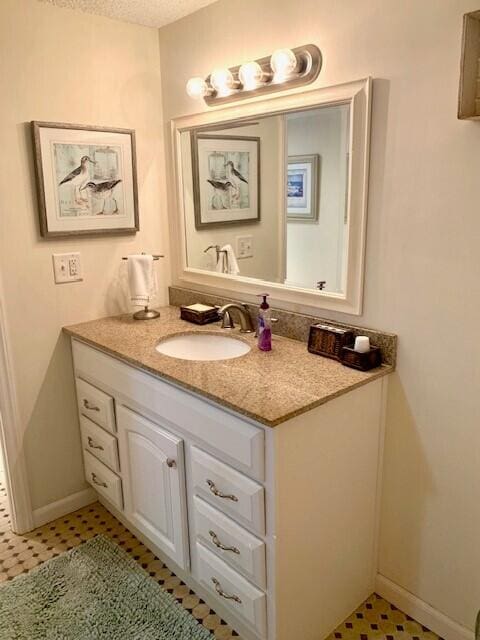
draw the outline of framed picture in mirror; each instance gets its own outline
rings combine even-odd
[[[247,137],[199,134],[194,130],[191,135],[192,155],[193,190],[195,225],[197,229],[209,227],[256,222],[260,221],[260,137]]]
[[[320,158],[319,154],[312,154],[310,155],[288,156],[287,185],[287,221],[316,223],[318,219],[319,205],[319,174]]]

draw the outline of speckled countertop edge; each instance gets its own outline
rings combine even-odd
[[[204,362],[181,360],[162,355],[154,350],[157,343],[171,335],[194,332],[226,334],[217,324],[200,326],[184,322],[178,318],[178,307],[164,307],[158,320],[134,321],[130,315],[113,316],[66,327],[62,330],[72,337],[138,369],[209,400],[265,426],[274,427],[344,394],[392,372],[394,368],[388,364],[365,373],[350,369],[333,360],[310,354],[305,343],[274,335],[273,350],[265,354],[257,349],[253,335],[240,334],[237,330],[228,334],[249,344],[252,350],[245,355],[229,360]]]

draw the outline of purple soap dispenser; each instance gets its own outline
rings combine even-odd
[[[270,351],[272,348],[272,342],[271,338],[272,334],[271,327],[272,324],[271,319],[271,311],[267,301],[268,294],[260,294],[263,299],[260,305],[258,314],[257,341],[258,348],[263,351]]]

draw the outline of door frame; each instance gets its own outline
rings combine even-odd
[[[33,515],[23,443],[23,436],[10,352],[9,350],[5,309],[5,299],[3,286],[0,272],[0,445],[2,449],[7,491],[7,496],[9,501],[11,520],[11,527],[14,532],[20,534],[34,529]]]

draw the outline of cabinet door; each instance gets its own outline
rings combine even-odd
[[[124,481],[124,490],[125,514],[132,524],[179,565],[183,569],[188,568],[188,534],[186,501],[183,441],[154,423],[123,406],[119,406],[117,413],[117,425],[119,438],[121,467]]]

